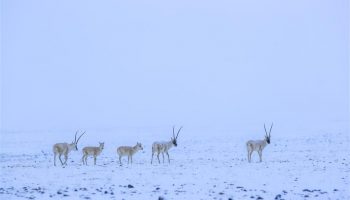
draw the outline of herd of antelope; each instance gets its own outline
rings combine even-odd
[[[74,142],[70,143],[57,143],[53,146],[54,160],[54,166],[56,166],[56,159],[58,154],[58,156],[62,166],[67,165],[68,155],[72,150],[78,151],[78,143],[80,139],[85,133],[84,131],[77,139],[78,130],[75,134]],[[175,134],[175,127],[173,127],[173,135],[170,141],[157,141],[152,144],[152,150],[151,165],[153,162],[153,157],[156,153],[159,165],[160,163],[159,155],[162,154],[163,162],[164,164],[164,152],[168,158],[168,162],[170,163],[169,151],[173,146],[177,147],[177,139],[182,128],[181,126],[176,135]],[[265,147],[271,142],[271,131],[273,126],[273,122],[268,133],[264,123],[265,134],[265,138],[262,140],[250,140],[246,142],[247,153],[248,157],[248,162],[251,162],[251,156],[254,151],[258,152],[261,163],[262,161],[262,152]],[[138,142],[135,146],[121,146],[117,148],[117,153],[119,157],[119,162],[122,166],[122,162],[121,158],[124,156],[128,156],[128,164],[131,163],[132,165],[132,156],[140,150],[143,150],[142,144]],[[87,165],[87,160],[88,156],[93,156],[94,160],[94,165],[96,165],[97,156],[99,156],[104,148],[104,142],[99,142],[99,147],[91,147],[89,146],[82,149],[83,154],[82,159],[83,164]],[[61,156],[64,155],[64,162],[62,161]]]

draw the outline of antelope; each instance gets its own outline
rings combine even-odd
[[[159,163],[160,163],[159,154],[162,153],[163,161],[164,164],[164,153],[166,153],[168,158],[168,162],[170,163],[170,159],[169,155],[168,150],[174,146],[177,147],[177,139],[180,132],[182,128],[182,126],[178,131],[176,137],[175,134],[175,128],[173,125],[173,136],[170,141],[166,142],[154,142],[152,145],[152,152],[151,165],[153,161],[153,157],[156,152],[157,154],[157,158]]]
[[[96,165],[96,160],[97,156],[99,156],[104,148],[104,142],[99,142],[99,147],[84,147],[82,151],[83,151],[83,155],[82,160],[83,164],[87,165],[87,158],[90,154],[91,155],[94,157],[94,165]]]
[[[266,144],[270,144],[271,135],[270,134],[273,126],[273,122],[270,128],[269,132],[268,134],[265,125],[264,123],[265,135],[265,139],[263,140],[250,140],[246,143],[248,155],[248,162],[251,162],[251,156],[254,151],[257,151],[259,155],[260,161],[261,163],[262,161],[262,153],[263,149],[268,145]]]
[[[76,131],[75,136],[75,138],[73,142],[69,144],[70,143],[57,143],[53,146],[54,158],[54,166],[56,166],[56,160],[57,154],[59,155],[59,159],[62,165],[62,166],[67,164],[68,155],[72,150],[77,151],[78,151],[78,147],[77,146],[78,142],[80,139],[85,133],[84,131],[77,140],[77,135],[79,131]],[[62,154],[64,155],[65,159],[65,160],[63,163],[61,158]]]
[[[119,156],[119,161],[121,166],[122,165],[121,158],[124,156],[128,156],[128,163],[129,165],[129,160],[131,160],[131,165],[132,163],[132,156],[140,150],[143,150],[142,144],[137,142],[138,143],[134,146],[133,147],[129,146],[122,146],[118,147],[117,152]]]

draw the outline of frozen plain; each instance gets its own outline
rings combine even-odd
[[[152,142],[156,140],[165,140],[170,138],[171,132],[158,131],[145,133],[141,130],[133,130],[128,133],[115,131],[97,132],[88,131],[79,144],[79,151],[71,152],[67,166],[63,168],[59,165],[54,168],[53,161],[52,145],[57,142],[70,142],[74,136],[74,132],[68,131],[59,134],[50,132],[2,132],[1,137],[1,174],[0,193],[1,199],[157,199],[161,198],[168,199],[350,199],[350,175],[349,138],[347,132],[320,132],[308,135],[300,134],[277,135],[272,131],[272,143],[266,147],[263,153],[263,163],[258,163],[258,155],[254,152],[252,164],[247,162],[245,144],[247,139],[263,139],[263,131],[248,135],[236,133],[209,134],[189,133],[184,129],[179,138],[178,147],[170,150],[171,163],[156,163],[150,164]],[[135,155],[133,165],[127,165],[125,157],[123,167],[118,164],[116,154],[116,148],[121,145],[133,145],[137,142],[141,142],[145,149]],[[83,166],[81,162],[81,150],[83,146],[97,145],[101,136],[105,143],[105,149],[97,161],[97,166],[93,165],[92,158],[88,159],[89,166]]]

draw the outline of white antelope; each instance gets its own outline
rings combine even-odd
[[[83,151],[83,155],[82,160],[83,164],[87,165],[87,157],[90,155],[94,157],[94,165],[96,165],[96,160],[97,156],[99,156],[104,148],[104,142],[99,142],[99,147],[84,147],[82,151]]]
[[[132,163],[132,156],[140,150],[143,150],[142,144],[137,142],[137,144],[136,145],[132,147],[130,146],[121,146],[117,148],[117,152],[119,156],[119,161],[121,166],[122,165],[121,158],[124,156],[128,156],[128,163],[129,165],[129,160],[131,160],[131,165]]]
[[[163,161],[164,164],[164,153],[166,153],[168,157],[168,161],[170,164],[170,159],[169,155],[168,150],[174,146],[177,147],[177,139],[180,132],[182,128],[182,126],[178,131],[176,137],[175,134],[175,127],[173,127],[173,136],[170,141],[166,142],[154,142],[152,146],[152,152],[151,165],[153,161],[153,156],[156,152],[157,154],[157,158],[159,163],[160,163],[159,154],[162,153]]]
[[[56,166],[56,160],[57,154],[59,155],[59,159],[62,165],[62,166],[67,164],[68,155],[72,150],[77,151],[78,149],[77,144],[80,139],[85,133],[85,132],[80,135],[78,139],[77,138],[78,130],[75,134],[75,138],[73,142],[69,144],[70,143],[57,143],[53,146],[54,160],[54,166]],[[63,161],[62,163],[61,156],[64,155],[65,159],[64,163]]]
[[[269,132],[268,134],[265,125],[264,123],[265,135],[265,139],[263,140],[250,140],[246,143],[248,156],[248,162],[251,162],[251,156],[254,151],[257,151],[259,155],[260,161],[261,163],[262,161],[262,152],[264,148],[265,148],[267,144],[270,144],[271,135],[270,134],[273,126],[273,122],[270,128]]]

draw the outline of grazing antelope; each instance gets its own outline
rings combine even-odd
[[[164,164],[164,153],[166,153],[168,157],[168,161],[170,164],[170,160],[168,150],[174,146],[177,147],[177,139],[180,132],[182,128],[182,126],[178,131],[176,137],[175,134],[175,127],[173,127],[173,136],[170,141],[166,142],[154,142],[152,146],[152,152],[151,165],[153,161],[153,156],[156,152],[157,154],[157,158],[159,163],[160,163],[159,154],[162,153],[163,161]]]
[[[87,158],[90,154],[91,155],[94,157],[94,165],[96,165],[96,160],[97,156],[99,156],[104,148],[104,142],[99,142],[99,147],[84,147],[82,151],[83,151],[83,156],[82,158],[83,164],[87,165]]]
[[[270,144],[271,135],[270,134],[273,126],[273,122],[270,128],[270,129],[268,134],[265,125],[264,123],[265,135],[265,139],[263,140],[250,140],[246,143],[247,147],[248,157],[248,162],[251,162],[251,156],[254,151],[257,151],[259,155],[260,159],[260,162],[262,162],[262,152],[266,145],[269,144]]]
[[[121,158],[124,156],[128,156],[128,163],[129,165],[129,160],[131,160],[131,165],[132,163],[132,156],[140,150],[143,150],[142,144],[137,142],[137,143],[134,147],[128,146],[124,146],[118,147],[117,152],[119,156],[119,161],[121,166],[122,165]]]
[[[53,146],[54,158],[54,166],[56,166],[56,160],[57,154],[59,155],[59,159],[62,165],[66,165],[68,157],[68,155],[72,150],[77,151],[78,149],[77,144],[80,139],[85,133],[85,132],[80,135],[78,139],[77,140],[77,135],[79,131],[78,130],[75,134],[75,138],[73,142],[69,144],[70,143],[57,143]],[[65,160],[63,163],[61,159],[62,154],[64,155],[65,159]]]

